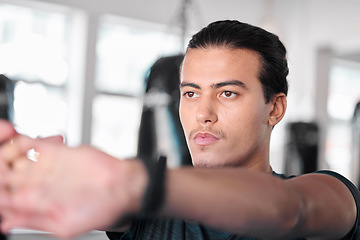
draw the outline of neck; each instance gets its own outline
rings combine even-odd
[[[269,147],[268,145],[264,145],[263,147],[256,149],[258,150],[254,152],[254,154],[247,157],[247,161],[243,162],[239,167],[243,167],[244,168],[258,171],[266,173],[272,173],[272,168],[270,164],[270,160]]]
[[[271,174],[273,171],[273,170],[269,162],[270,161],[263,160],[265,161],[256,162],[252,162],[251,165],[245,166],[241,166],[248,169],[249,169]]]

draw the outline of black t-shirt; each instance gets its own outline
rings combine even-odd
[[[241,236],[207,227],[199,223],[173,219],[152,219],[138,218],[133,221],[130,229],[125,233],[106,232],[110,240],[183,240],[188,239],[193,240],[256,240],[256,238]],[[354,197],[357,208],[357,219],[351,234],[351,240],[360,240],[360,193],[356,187],[348,180],[340,174],[330,171],[317,171],[317,173],[330,175],[342,181],[349,189]],[[289,177],[282,174],[278,174],[274,172],[273,175],[285,179],[291,178],[296,176],[291,176]]]

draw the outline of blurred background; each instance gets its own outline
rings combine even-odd
[[[329,169],[337,171],[350,179],[359,187],[360,109],[360,1],[356,0],[173,0],[36,0],[0,0],[0,101],[2,117],[12,120],[19,131],[33,137],[60,134],[64,135],[68,145],[91,144],[119,158],[164,154],[169,157],[169,167],[191,164],[177,117],[177,69],[190,36],[212,21],[223,19],[235,19],[262,27],[278,35],[287,48],[290,72],[289,77],[288,109],[284,120],[274,129],[271,146],[271,162],[275,171],[291,174],[299,174],[321,169]],[[18,230],[8,238],[40,239],[37,233]],[[83,238],[106,239],[103,233],[95,232]]]

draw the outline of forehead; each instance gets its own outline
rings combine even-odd
[[[238,80],[244,82],[248,85],[255,84],[260,84],[258,77],[260,69],[260,55],[254,51],[245,49],[239,49],[219,48],[213,47],[215,48],[197,49],[189,49],[186,54],[183,63],[181,71],[181,81],[194,82],[204,81],[204,83],[213,84],[220,81],[227,80]]]

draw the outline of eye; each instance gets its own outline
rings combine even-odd
[[[231,91],[223,91],[221,94],[221,96],[223,96],[227,98],[230,98],[235,96],[239,94],[236,93]]]
[[[198,96],[199,95],[194,92],[188,91],[189,92],[185,92],[183,95],[188,98],[194,98]]]

